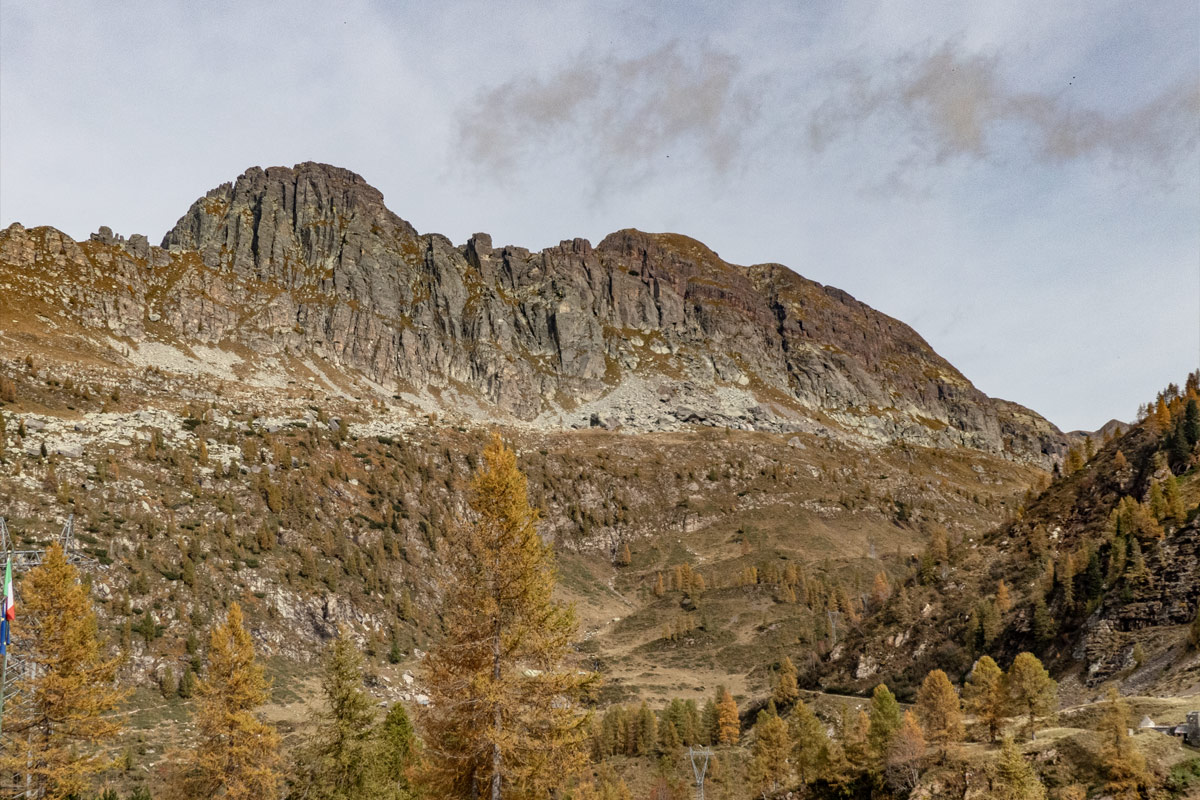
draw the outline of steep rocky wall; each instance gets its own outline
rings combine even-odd
[[[655,421],[698,421],[742,427],[804,428],[812,415],[876,441],[903,440],[942,446],[964,445],[1048,465],[1065,441],[1055,428],[1033,412],[985,396],[908,327],[837,290],[811,282],[777,264],[735,267],[689,237],[624,230],[595,245],[577,238],[536,253],[517,247],[496,247],[485,233],[458,247],[439,234],[421,234],[385,207],[381,193],[347,170],[308,162],[292,168],[254,168],[198,199],[155,249],[136,236],[126,242],[105,234],[81,246],[50,229],[9,228],[0,242],[0,255],[7,265],[61,282],[69,272],[75,308],[86,324],[136,339],[167,333],[211,344],[236,342],[264,355],[313,353],[381,383],[419,391],[428,387],[466,387],[499,413],[559,426],[580,423],[583,406],[604,424],[655,425]],[[53,262],[61,273],[43,272]]]

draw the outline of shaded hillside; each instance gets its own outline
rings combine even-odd
[[[1200,412],[1196,409],[1199,372],[1191,374],[1183,391],[1173,385],[1153,404],[1149,416],[1101,446],[1095,454],[1024,503],[1013,521],[984,537],[939,541],[912,563],[910,577],[890,601],[845,643],[845,649],[824,668],[823,682],[861,688],[883,678],[903,687],[935,665],[964,674],[977,656],[987,653],[1002,661],[1029,649],[1050,660],[1058,673],[1086,688],[1117,678],[1131,691],[1173,693],[1200,689],[1200,658],[1187,644],[1188,629],[1200,608]],[[1084,455],[1071,451],[1066,467]]]

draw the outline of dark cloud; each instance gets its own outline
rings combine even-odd
[[[1074,106],[1063,92],[1022,92],[1006,84],[996,56],[965,53],[951,43],[929,54],[901,56],[881,71],[884,77],[869,76],[862,68],[844,67],[834,75],[831,94],[812,114],[808,127],[810,144],[818,151],[872,121],[884,120],[886,124],[911,136],[911,150],[897,152],[897,163],[904,167],[941,162],[954,157],[985,158],[997,153],[999,140],[1016,132],[1031,158],[1047,162],[1060,162],[1087,157],[1108,157],[1123,166],[1165,168],[1181,154],[1195,149],[1200,133],[1200,84],[1194,74],[1125,111],[1107,112]]]
[[[637,58],[582,58],[550,78],[520,77],[484,92],[461,117],[458,131],[460,150],[474,165],[500,177],[549,153],[568,152],[588,165],[600,184],[630,182],[651,176],[660,160],[668,156],[687,158],[719,175],[728,171],[738,158],[746,133],[758,115],[758,100],[738,58],[709,47],[686,50],[676,42]]]

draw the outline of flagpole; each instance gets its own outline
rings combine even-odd
[[[6,677],[8,657],[8,650],[7,641],[4,644],[4,652],[3,663],[0,667],[0,734],[2,734],[3,716],[5,703],[6,687]],[[0,625],[4,629],[0,632],[0,636],[7,638],[8,622],[6,618]]]
[[[3,716],[6,698],[7,678],[7,665],[9,654],[9,633],[10,629],[9,612],[11,603],[10,599],[12,590],[11,582],[12,558],[10,550],[6,564],[3,590],[3,597],[0,601],[0,609],[3,613],[0,617],[0,648],[3,652],[3,662],[0,666],[0,734],[2,734]]]

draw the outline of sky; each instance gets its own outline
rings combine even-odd
[[[0,0],[0,224],[53,225],[80,240],[102,225],[159,240],[199,195],[253,167],[321,161],[353,169],[382,191],[389,207],[423,232],[441,232],[459,244],[476,231],[531,249],[626,228],[687,233],[737,265],[777,261],[818,282],[834,285],[912,326],[984,392],[1028,405],[1065,430],[1097,428],[1111,418],[1132,419],[1140,403],[1200,365],[1200,6],[1195,0],[938,2],[479,2],[37,2]]]

